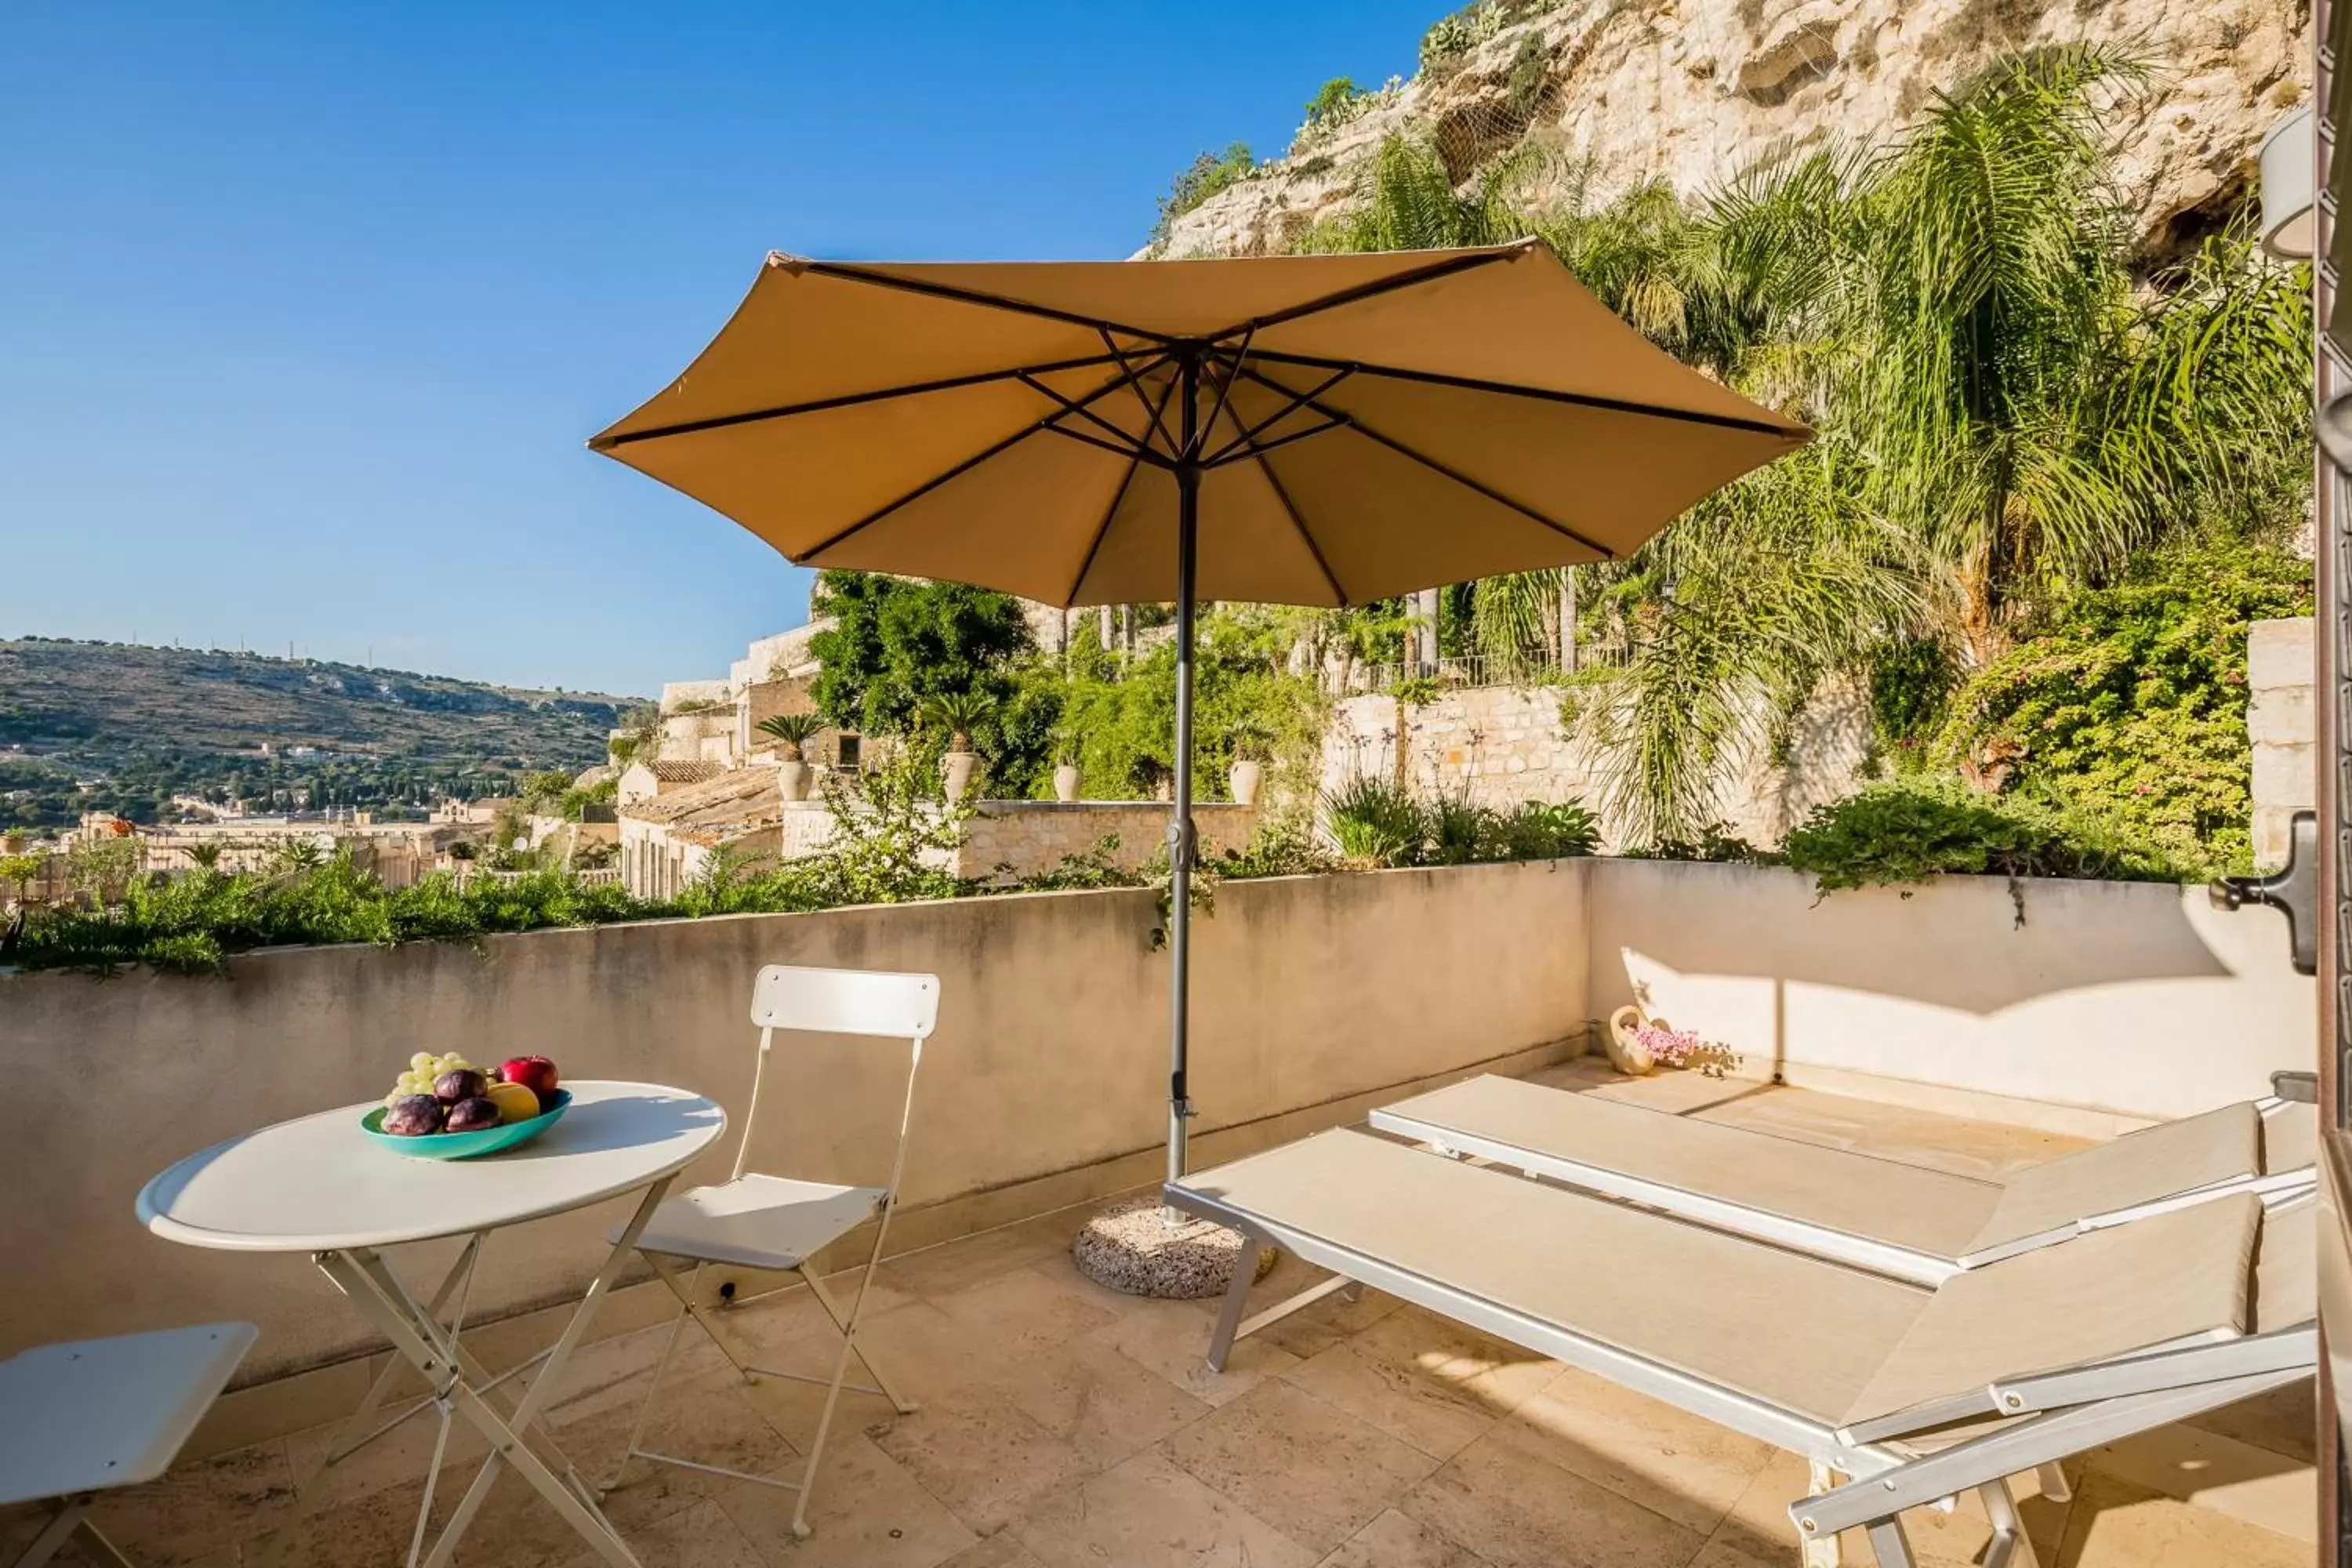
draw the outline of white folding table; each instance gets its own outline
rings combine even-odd
[[[236,1252],[305,1252],[398,1352],[297,1500],[296,1523],[308,1512],[331,1466],[429,1405],[440,1424],[407,1562],[446,1568],[501,1468],[510,1465],[609,1564],[636,1568],[636,1560],[544,1426],[541,1415],[563,1367],[676,1175],[724,1131],[725,1113],[709,1099],[659,1085],[586,1080],[567,1084],[573,1100],[563,1120],[530,1144],[467,1162],[404,1158],[367,1140],[358,1124],[368,1105],[354,1105],[275,1125],[187,1157],[153,1178],[138,1197],[138,1216],[152,1232],[174,1242]],[[541,1369],[520,1395],[498,1389],[531,1363],[494,1377],[459,1342],[476,1263],[490,1232],[635,1192],[643,1196],[555,1343],[535,1360]],[[434,1489],[454,1414],[476,1426],[492,1450],[429,1550],[425,1547]],[[438,1288],[422,1300],[399,1277],[379,1249],[399,1244],[462,1237],[465,1244]],[[431,1392],[425,1400],[373,1427],[401,1360],[416,1371]],[[295,1530],[292,1522],[275,1534],[265,1560],[274,1562]]]

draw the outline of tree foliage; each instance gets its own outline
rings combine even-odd
[[[830,571],[820,574],[813,605],[815,614],[833,616],[835,624],[810,640],[822,669],[812,693],[819,710],[832,724],[870,734],[897,734],[912,728],[923,709],[938,698],[972,694],[998,700],[1012,689],[1013,662],[1034,650],[1034,641],[1020,602],[1008,595],[960,584],[909,579],[874,574]]]

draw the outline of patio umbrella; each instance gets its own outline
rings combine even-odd
[[[715,508],[800,563],[965,581],[1060,606],[1171,601],[1177,605],[1175,781],[1170,839],[1171,997],[1169,1173],[1185,1173],[1194,612],[1202,598],[1343,607],[1481,576],[1620,558],[1701,497],[1809,438],[1805,427],[1689,369],[1649,344],[1578,283],[1546,245],[1534,241],[1460,250],[1148,262],[837,263],[772,254],[732,318],[674,384],[590,441],[590,447]]]

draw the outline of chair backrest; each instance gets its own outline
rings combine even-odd
[[[756,976],[750,1019],[759,1030],[757,1063],[732,1173],[737,1180],[746,1173],[772,1036],[777,1029],[894,1039],[909,1043],[911,1049],[897,1148],[887,1187],[894,1202],[902,1172],[922,1046],[936,1026],[940,983],[931,974],[769,964]]]
[[[759,971],[751,1001],[751,1020],[756,1027],[882,1037],[908,1040],[928,1039],[936,1024],[940,983],[931,974],[770,965]]]

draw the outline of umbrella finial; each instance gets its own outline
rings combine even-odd
[[[771,250],[766,256],[766,266],[783,269],[796,276],[810,264],[809,258],[779,250]]]

